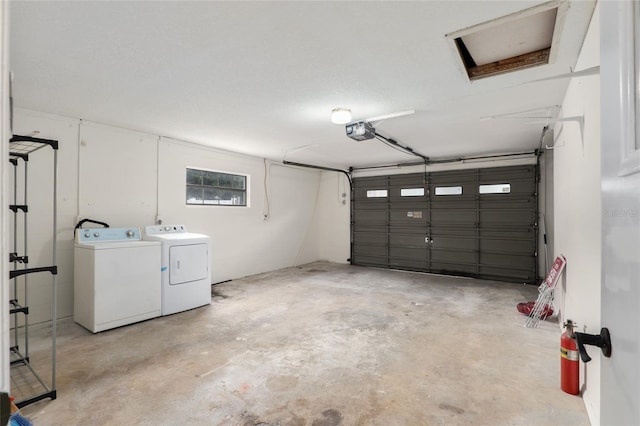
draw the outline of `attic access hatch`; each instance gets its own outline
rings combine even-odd
[[[551,62],[553,46],[560,27],[559,22],[564,13],[564,3],[551,2],[451,33],[445,36],[453,41],[469,79],[474,80],[518,70],[547,64]]]

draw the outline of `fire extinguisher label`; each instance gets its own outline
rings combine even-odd
[[[567,359],[571,361],[578,361],[579,358],[578,351],[574,350],[571,350],[564,348],[561,347],[561,357],[565,359]]]

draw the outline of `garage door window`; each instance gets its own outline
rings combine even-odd
[[[367,190],[367,198],[384,198],[388,196],[388,192],[385,188],[384,190],[381,189],[377,190]]]
[[[443,195],[441,196],[456,195],[462,195],[463,191],[462,186],[449,186],[447,187],[436,187],[435,190],[435,195],[438,196]]]
[[[503,194],[510,193],[510,183],[504,183],[502,184],[491,184],[479,185],[479,194]]]
[[[402,188],[401,191],[401,196],[403,197],[407,197],[424,196],[424,188]]]
[[[191,205],[213,205],[236,206],[247,206],[247,176],[219,172],[187,168],[186,173],[186,204]]]

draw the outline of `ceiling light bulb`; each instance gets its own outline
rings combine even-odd
[[[344,108],[336,108],[332,110],[331,119],[332,123],[337,124],[345,124],[351,121],[351,110]]]

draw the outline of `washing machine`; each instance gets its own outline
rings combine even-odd
[[[210,237],[202,234],[190,233],[184,225],[153,225],[145,227],[143,239],[147,241],[158,241],[162,244],[161,255],[161,296],[162,302],[161,315],[168,315],[211,304],[211,278]]]
[[[78,229],[75,236],[74,253],[74,321],[81,325],[94,333],[161,316],[161,243],[156,241],[142,241],[140,228],[100,228],[98,229]]]

